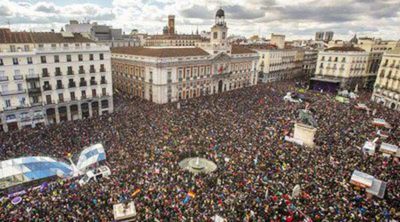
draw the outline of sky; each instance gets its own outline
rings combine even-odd
[[[58,31],[72,19],[80,21],[88,20],[102,24],[111,25],[115,28],[121,28],[128,33],[133,29],[137,29],[142,33],[156,34],[162,32],[162,28],[166,25],[168,15],[173,13],[176,17],[176,30],[180,33],[191,33],[197,31],[209,31],[214,22],[215,11],[220,7],[225,10],[226,21],[229,29],[229,34],[240,35],[248,37],[254,35],[269,38],[271,33],[285,34],[287,39],[312,39],[317,31],[335,31],[334,39],[349,39],[354,35],[396,40],[400,40],[400,0],[55,0],[51,1],[43,0],[0,0],[0,27],[9,27],[15,31],[49,31],[53,29]]]

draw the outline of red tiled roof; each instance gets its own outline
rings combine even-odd
[[[248,48],[242,46],[236,45],[232,45],[232,50],[231,54],[243,54],[256,53],[256,52]]]
[[[199,35],[182,35],[176,34],[170,35],[167,34],[163,35],[152,35],[148,37],[151,40],[162,40],[166,39],[173,40],[181,40],[179,39],[186,40],[199,40],[204,39]]]
[[[337,51],[348,52],[352,51],[359,52],[364,52],[366,51],[361,48],[352,46],[336,46],[338,47],[333,47],[325,49],[325,51]]]
[[[113,48],[111,49],[112,53],[123,54],[142,56],[157,57],[177,57],[198,56],[205,56],[209,55],[207,52],[200,48],[155,48],[133,47],[116,47],[118,48]]]
[[[0,28],[0,44],[19,43],[52,43],[85,42],[94,42],[89,39],[84,37],[78,33],[73,33],[73,37],[64,37],[61,33],[45,32],[13,32],[9,30],[11,29],[5,28]]]
[[[252,49],[277,49],[277,46],[273,44],[250,44],[252,45],[248,45],[246,46]]]

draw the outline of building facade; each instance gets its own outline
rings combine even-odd
[[[343,46],[341,47],[333,47],[319,52],[318,56],[318,60],[314,80],[323,82],[324,81],[330,81],[328,82],[337,81],[339,84],[340,88],[351,90],[354,90],[355,86],[358,85],[361,87],[367,82],[368,76],[366,72],[367,68],[367,64],[369,53],[362,49],[358,47],[350,46]]]
[[[75,20],[71,20],[70,23],[65,25],[66,32],[79,33],[86,37],[91,39],[97,42],[98,44],[107,46],[111,48],[115,47],[119,47],[140,46],[142,41],[134,35],[125,35],[122,31],[122,29],[115,29],[110,26],[106,25],[100,25],[96,22],[92,23],[86,22],[80,23]]]
[[[383,57],[378,73],[377,79],[374,88],[373,94],[371,99],[376,102],[382,103],[384,105],[390,108],[395,109],[400,111],[400,48],[390,51],[384,53]]]
[[[173,47],[177,47],[196,46],[197,43],[207,40],[198,33],[198,29],[195,34],[177,34],[175,28],[175,16],[173,15],[169,15],[168,18],[168,24],[163,29],[163,34],[159,35],[148,35],[144,41],[144,46],[149,47],[166,47],[168,46]]]
[[[318,57],[318,51],[316,50],[305,50],[304,53],[303,67],[303,72],[305,76],[310,77],[313,75],[314,75],[316,68]]]
[[[8,29],[0,29],[0,84],[1,88],[0,99],[1,103],[0,110],[0,125],[2,131],[6,131],[55,123],[65,121],[85,118],[113,111],[111,67],[111,54],[108,47],[98,45],[93,41],[78,34],[66,33],[12,32]]]
[[[264,83],[292,79],[303,75],[303,62],[305,54],[303,50],[297,48],[283,49],[278,49],[275,45],[265,44],[259,45],[249,45],[248,47],[257,52],[259,57],[257,64],[258,77],[258,81]]]
[[[112,63],[114,82],[115,87],[119,90],[133,96],[137,96],[156,103],[160,104],[212,94],[220,93],[257,84],[256,62],[257,60],[257,53],[241,46],[228,44],[227,35],[227,28],[224,18],[224,13],[221,9],[217,11],[216,19],[216,23],[211,30],[211,40],[207,43],[203,43],[196,47],[147,47],[141,48],[133,47],[117,48],[112,50]]]

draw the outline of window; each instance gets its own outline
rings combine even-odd
[[[18,83],[17,86],[18,91],[22,91],[23,89],[23,87],[22,83]]]
[[[97,96],[96,89],[92,89],[92,97],[96,97]]]
[[[44,48],[44,44],[39,44],[38,47],[40,48]]]
[[[46,95],[46,102],[47,104],[51,104],[52,102],[51,95]]]
[[[105,72],[105,69],[104,64],[101,64],[100,67],[100,72]]]
[[[56,67],[55,70],[55,75],[58,76],[62,75],[60,67]]]
[[[32,64],[33,63],[32,58],[33,57],[27,57],[27,64]]]
[[[83,61],[83,55],[81,54],[78,55],[78,60],[81,61]]]
[[[68,66],[67,69],[67,74],[69,75],[73,75],[74,74],[73,71],[72,66]]]
[[[64,43],[63,46],[64,47],[68,48],[66,47],[68,47],[68,43]]]
[[[94,58],[93,54],[91,54],[90,53],[89,58],[91,61],[95,59]]]
[[[216,39],[217,39],[218,35],[218,33],[216,32],[213,33],[213,38]]]
[[[86,99],[86,92],[87,91],[83,90],[81,92],[81,97],[82,99]]]
[[[61,102],[64,102],[64,98],[63,93],[60,93],[58,94],[59,102],[63,103]]]
[[[46,56],[41,56],[41,63],[46,63]]]
[[[67,62],[71,62],[71,55],[66,55],[66,58]]]
[[[30,51],[30,49],[29,45],[24,45],[24,51]]]
[[[100,60],[104,60],[104,54],[102,53],[100,54],[99,55]]]
[[[54,61],[55,63],[59,63],[59,55],[54,55]]]
[[[16,52],[16,50],[15,45],[10,45],[10,52]]]
[[[13,64],[16,65],[18,65],[18,58],[13,58],[12,61],[13,59]]]
[[[11,101],[12,100],[8,99],[6,100],[5,101],[5,106],[7,107],[11,107]]]
[[[226,37],[226,32],[222,32],[222,39],[225,39]]]
[[[51,44],[52,49],[53,48],[56,48],[56,44]]]
[[[4,60],[0,58],[0,65],[3,66],[4,65],[3,61]]]
[[[106,94],[106,88],[102,88],[102,95],[105,96]]]
[[[75,92],[70,92],[70,96],[71,100],[75,100],[76,99],[75,94]]]

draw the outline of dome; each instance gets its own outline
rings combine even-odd
[[[225,15],[223,14],[225,14],[223,9],[219,9],[216,13],[216,17],[224,17]]]

